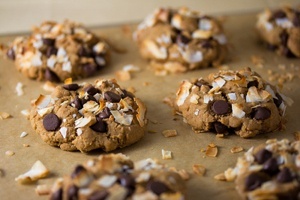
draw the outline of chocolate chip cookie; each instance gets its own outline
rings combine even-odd
[[[150,61],[151,66],[155,69],[156,73],[161,74],[183,72],[190,70],[212,66],[217,66],[224,61],[227,50],[226,46],[227,40],[220,21],[210,16],[193,11],[183,7],[178,9],[160,8],[157,9],[146,18],[138,27],[134,34],[134,38],[139,46],[141,56]]]
[[[249,67],[243,70],[237,71],[226,70],[211,74],[206,79],[200,78],[193,81],[183,81],[177,93],[175,103],[175,108],[183,117],[188,124],[191,125],[196,132],[206,132],[210,131],[222,134],[226,134],[234,132],[241,137],[246,138],[253,137],[258,134],[270,132],[280,128],[282,125],[282,121],[287,105],[293,101],[282,94],[274,87],[262,79],[257,73],[253,72]]]
[[[68,78],[78,79],[91,76],[95,74],[99,70],[107,65],[109,61],[110,53],[109,47],[105,41],[91,32],[81,25],[77,23],[69,21],[65,21],[61,23],[46,21],[39,26],[34,28],[32,34],[27,37],[17,37],[7,49],[7,56],[14,61],[18,70],[30,79],[43,80],[48,80],[54,82],[58,82],[63,81]]]
[[[230,168],[223,173],[228,181],[236,179],[236,188],[241,196],[245,199],[253,200],[264,199],[299,199],[300,195],[300,141],[291,142],[286,139],[278,141],[275,139],[267,140],[265,144],[254,148],[250,148],[244,155],[243,157],[238,158],[235,168]]]
[[[50,199],[54,200],[71,199],[85,199],[96,200],[115,199],[119,200],[126,199],[139,199],[143,200],[158,199],[168,199],[179,200],[184,199],[185,187],[184,181],[177,173],[169,171],[166,167],[157,163],[151,159],[142,160],[135,163],[123,154],[110,154],[106,155],[102,155],[97,158],[89,160],[83,165],[77,165],[70,176],[66,176],[57,180],[53,186]]]
[[[258,15],[258,20],[256,26],[258,32],[260,37],[267,45],[271,49],[275,50],[278,54],[283,55],[287,57],[300,57],[300,8],[283,7],[272,11],[268,9]]]
[[[59,147],[63,150],[70,151],[78,150],[85,152],[100,148],[107,152],[133,144],[142,138],[144,134],[146,122],[145,116],[146,112],[146,108],[142,101],[131,93],[121,88],[114,79],[110,80],[96,80],[94,85],[87,83],[80,84],[72,83],[65,84],[61,86],[57,86],[51,95],[40,95],[33,103],[30,115],[31,124],[34,130],[40,135],[43,140],[50,145]]]

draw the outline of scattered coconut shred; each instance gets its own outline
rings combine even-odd
[[[9,113],[5,112],[0,112],[0,120],[2,120],[7,119],[12,117]]]
[[[20,82],[18,82],[15,89],[18,96],[22,96],[24,94],[23,87],[24,87],[22,83]]]
[[[140,68],[131,64],[127,65],[125,65],[122,70],[120,70],[116,71],[115,75],[118,80],[122,81],[126,81],[131,80],[132,76],[131,77],[131,72],[136,72],[140,71]]]
[[[166,160],[171,159],[172,159],[172,153],[173,152],[162,149],[162,159]]]
[[[20,175],[16,178],[15,177],[15,181],[19,182],[20,184],[24,184],[31,183],[37,181],[37,180],[45,177],[49,174],[49,170],[46,168],[42,162],[38,160],[38,161],[35,162],[30,170],[25,173]]]

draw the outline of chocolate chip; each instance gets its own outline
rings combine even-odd
[[[88,62],[86,65],[85,63],[82,67],[84,75],[88,77],[94,75],[97,70],[97,66],[91,63],[89,64]]]
[[[48,46],[54,46],[55,44],[55,39],[49,38],[42,38],[43,44],[47,45]]]
[[[259,164],[262,164],[268,160],[272,157],[272,152],[269,151],[265,149],[263,149],[259,151],[253,156],[255,157],[255,161]]]
[[[169,191],[169,189],[163,182],[159,181],[152,181],[147,184],[147,189],[150,190],[157,195],[159,195],[165,192]]]
[[[81,165],[77,165],[71,175],[72,180],[73,179],[77,177],[77,175],[84,171],[86,171],[86,169]]]
[[[201,79],[199,81],[198,79],[195,83],[195,85],[201,88],[202,85],[208,85],[208,84],[205,80]]]
[[[265,162],[263,166],[263,171],[268,174],[270,175],[274,175],[278,173],[279,171],[279,169],[277,161],[275,158],[271,158]]]
[[[259,107],[255,108],[252,114],[252,118],[255,118],[257,120],[263,120],[267,119],[271,116],[271,112],[268,108],[262,107]]]
[[[78,55],[82,57],[93,57],[93,54],[92,50],[89,49],[89,48],[82,46],[81,46],[78,51]]]
[[[120,183],[123,187],[130,188],[134,188],[135,186],[135,180],[131,175],[127,174],[124,174],[120,176],[119,179]]]
[[[47,48],[46,55],[48,58],[52,56],[50,55],[56,55],[58,50],[56,50],[58,49],[52,46],[50,46]]]
[[[124,89],[122,90],[123,94],[121,94],[121,98],[131,97],[129,98],[133,99],[134,97],[134,95],[130,92],[129,92]]]
[[[203,48],[212,48],[212,44],[211,44],[210,40],[202,40],[204,41],[200,41],[202,42],[200,43]]]
[[[245,188],[247,191],[251,191],[254,190],[259,187],[266,181],[266,177],[265,177],[261,174],[257,173],[254,173],[250,174],[247,178],[246,176],[245,183]]]
[[[47,68],[46,67],[44,75],[46,80],[53,82],[60,82],[60,80],[58,76],[53,72],[49,69]]]
[[[50,198],[50,200],[62,200],[63,199],[62,196],[63,192],[61,188],[58,190],[57,190],[53,193],[52,194]]]
[[[79,110],[83,108],[82,102],[80,98],[77,96],[76,96],[74,100],[75,108],[77,108]]]
[[[285,167],[278,173],[277,177],[277,181],[281,183],[285,183],[293,181],[293,177],[291,171],[286,167]]]
[[[296,57],[290,49],[286,47],[286,48],[283,49],[282,54],[288,58],[295,58]]]
[[[285,12],[281,10],[278,10],[276,11],[272,14],[271,20],[272,19],[285,18],[286,16]]]
[[[43,124],[44,128],[48,131],[54,131],[58,129],[61,123],[61,121],[57,116],[56,114],[52,113],[50,113],[45,116],[43,120]]]
[[[257,88],[258,88],[258,84],[259,84],[257,80],[255,80],[248,82],[247,87],[248,88],[249,88],[253,86]]]
[[[287,45],[289,35],[288,34],[286,31],[282,31],[284,32],[280,33],[279,37],[280,37],[281,44],[286,47]]]
[[[63,88],[70,91],[74,91],[78,89],[79,87],[79,85],[75,83],[70,83],[72,84],[66,84],[62,86]]]
[[[9,48],[11,49],[8,49],[7,53],[7,57],[12,60],[15,60],[15,50],[14,52],[13,48]]]
[[[110,108],[105,107],[102,112],[101,111],[98,115],[98,117],[102,119],[109,118],[109,117],[111,114],[110,110],[108,109]]]
[[[88,94],[93,96],[94,95],[100,92],[99,91],[99,90],[93,86],[91,85],[86,88],[85,89],[85,90]]]
[[[89,127],[91,128],[91,129],[97,132],[103,133],[107,132],[107,126],[106,122],[104,122],[101,118],[97,118],[97,122]]]
[[[230,109],[228,102],[227,102],[223,100],[219,100],[215,101],[212,105],[212,111],[217,114],[220,115],[222,115],[227,113],[231,110]]]
[[[277,99],[275,98],[273,98],[273,100],[276,106],[279,107],[280,107],[280,106],[283,101],[282,97],[277,93],[276,94]]]
[[[110,102],[114,103],[118,103],[121,99],[121,96],[113,92],[109,91],[108,91],[104,93],[104,99],[105,99]]]
[[[75,185],[73,185],[69,187],[67,195],[67,199],[70,200],[78,200],[78,192],[79,188]]]
[[[105,200],[106,198],[109,194],[107,191],[103,190],[102,191],[98,191],[93,193],[88,199],[89,200]]]
[[[300,12],[295,12],[295,15],[292,21],[295,27],[300,27]]]
[[[91,95],[87,95],[87,97],[82,99],[81,100],[82,105],[83,105],[87,102],[90,101],[94,101],[98,103],[98,102],[95,98],[95,97]]]
[[[101,67],[105,66],[105,60],[102,56],[98,55],[94,57],[94,60],[97,65]]]
[[[216,122],[212,125],[214,125],[214,128],[216,132],[222,134],[222,133],[226,133],[228,131],[228,127],[219,122]]]
[[[190,42],[190,39],[182,34],[179,34],[176,39],[176,41],[177,43],[186,45],[187,44]]]

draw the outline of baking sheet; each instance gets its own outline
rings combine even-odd
[[[193,174],[187,184],[187,191],[188,199],[239,199],[233,183],[217,181],[212,178],[235,164],[237,157],[244,153],[231,154],[230,149],[235,146],[241,146],[247,150],[252,146],[262,143],[269,138],[286,138],[293,139],[293,133],[300,129],[299,120],[300,108],[299,104],[300,100],[299,88],[300,86],[299,71],[293,70],[294,80],[285,83],[282,91],[296,102],[287,110],[287,122],[285,131],[261,135],[252,139],[243,139],[234,135],[224,138],[218,138],[212,133],[195,134],[188,125],[183,122],[181,116],[174,116],[171,108],[162,102],[165,97],[174,95],[181,81],[185,79],[203,77],[219,69],[213,68],[195,71],[182,74],[175,74],[167,76],[155,76],[145,61],[140,58],[136,46],[132,40],[130,31],[135,26],[118,26],[92,30],[95,32],[105,36],[120,47],[128,50],[126,54],[113,54],[111,64],[96,76],[82,81],[92,82],[96,79],[105,78],[115,78],[115,70],[121,70],[124,65],[132,64],[141,68],[140,72],[132,73],[133,77],[128,81],[119,81],[119,84],[125,88],[132,87],[136,88],[136,95],[144,101],[148,109],[148,132],[142,140],[132,146],[114,151],[114,153],[122,152],[135,161],[149,157],[156,158],[169,166],[173,166],[179,169],[184,169],[192,174],[192,164],[201,164],[205,166],[208,172],[202,177]],[[39,197],[34,190],[37,185],[44,184],[51,184],[59,177],[70,173],[76,164],[81,163],[92,157],[105,153],[99,149],[88,154],[83,154],[79,152],[65,152],[57,148],[48,146],[40,138],[32,129],[29,122],[19,111],[30,108],[30,101],[38,97],[40,93],[47,94],[42,88],[43,83],[29,80],[18,73],[12,62],[8,60],[0,59],[0,112],[7,112],[12,115],[10,119],[0,120],[0,168],[5,173],[0,179],[0,199],[47,199],[47,196]],[[300,59],[287,59],[267,50],[258,43],[254,29],[255,15],[233,15],[225,18],[225,29],[229,36],[231,59],[225,64],[234,70],[244,67],[251,67],[267,80],[271,69],[280,73],[286,72],[277,66],[285,66],[291,72],[290,68],[300,67]],[[50,176],[30,185],[19,185],[14,179],[19,175],[29,170],[36,160],[41,160],[51,172]],[[205,157],[201,149],[205,149],[209,143],[217,144],[219,151],[217,157]],[[178,137],[164,138],[161,132],[167,129],[177,129]],[[170,150],[173,154],[173,160],[162,160],[161,149]],[[251,56],[260,56],[264,61],[263,67],[255,66],[251,60]],[[25,86],[23,96],[17,96],[14,89],[19,81]],[[1,36],[0,43],[12,42],[13,36]],[[12,157],[4,154],[9,150],[16,152]],[[25,137],[20,139],[20,135],[24,130],[29,134]],[[23,144],[29,144],[31,147],[23,147]],[[148,83],[147,87],[144,83]]]

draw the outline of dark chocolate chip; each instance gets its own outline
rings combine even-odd
[[[84,171],[86,171],[86,169],[81,165],[77,165],[71,175],[72,180],[73,179],[76,178],[77,175]]]
[[[72,84],[67,84],[63,85],[63,88],[70,91],[76,91],[79,87],[79,85],[75,83],[70,83]]]
[[[151,191],[157,195],[159,195],[165,192],[169,191],[169,189],[163,182],[159,181],[152,181],[147,184],[147,189]]]
[[[187,44],[190,42],[190,39],[187,37],[181,34],[180,33],[177,37],[176,41],[177,43],[186,45]]]
[[[257,80],[255,80],[248,82],[247,87],[248,88],[249,88],[253,86],[257,88],[258,88],[258,84],[259,84]]]
[[[272,152],[269,151],[265,149],[263,149],[259,151],[253,156],[255,157],[255,161],[259,164],[262,164],[268,160],[272,157]]]
[[[98,102],[95,97],[91,95],[87,95],[87,97],[86,101],[94,101],[98,103]]]
[[[276,10],[278,11],[273,12],[271,19],[272,17],[272,19],[285,18],[286,16],[285,12],[281,10]]]
[[[107,132],[107,126],[106,122],[104,122],[101,118],[97,118],[97,122],[89,127],[91,128],[91,129],[97,132],[103,133]]]
[[[55,44],[55,39],[49,38],[42,38],[43,44],[47,45],[48,46],[54,46]]]
[[[46,67],[44,75],[46,80],[53,82],[60,82],[60,80],[58,76],[53,72],[49,69],[47,68]]]
[[[288,34],[286,31],[284,31],[279,35],[281,43],[281,44],[286,47],[287,45],[289,35]]]
[[[93,193],[88,199],[89,200],[105,200],[106,198],[109,194],[107,191],[103,190],[102,191],[98,191]]]
[[[58,49],[52,46],[50,46],[47,48],[46,55],[48,58],[52,56],[50,55],[56,55],[58,50],[56,50]]]
[[[293,177],[291,171],[286,167],[285,167],[278,173],[277,177],[277,181],[281,183],[285,183],[293,181]]]
[[[111,91],[108,91],[104,93],[104,99],[105,99],[110,102],[114,103],[118,103],[121,99],[121,96]]]
[[[286,47],[287,48],[283,48],[282,54],[288,58],[295,58],[296,57],[290,49]]]
[[[63,198],[62,199],[63,191],[60,187],[60,189],[56,191],[53,193],[52,194],[50,198],[50,200],[62,200]]]
[[[228,113],[230,110],[229,103],[223,100],[219,100],[215,101],[212,105],[212,110],[215,114],[222,115]]]
[[[122,90],[123,94],[121,94],[121,98],[131,97],[129,98],[133,99],[134,97],[134,95],[130,92],[129,92],[124,89]]]
[[[266,45],[269,50],[274,51],[278,48],[276,45],[269,44],[267,43]]]
[[[96,56],[95,56],[94,60],[97,65],[101,67],[105,66],[106,63],[105,60],[102,56],[98,55]]]
[[[282,97],[277,93],[276,94],[277,99],[275,98],[273,98],[273,100],[276,106],[279,107],[283,101]]]
[[[278,173],[279,171],[278,163],[277,162],[276,158],[271,158],[265,162],[263,166],[263,171],[268,174],[270,175],[274,175]]]
[[[13,48],[9,48],[11,49],[8,49],[7,53],[7,57],[12,60],[15,60],[15,50],[14,52]]]
[[[208,84],[205,80],[201,79],[199,81],[198,79],[195,83],[195,85],[196,85],[201,88],[202,85],[208,85]]]
[[[57,116],[56,114],[52,113],[50,113],[45,116],[43,120],[43,124],[44,128],[48,131],[54,131],[58,129],[61,123],[61,121]]]
[[[134,188],[135,186],[135,180],[131,175],[127,174],[122,174],[119,178],[120,183],[123,187],[130,188]]]
[[[212,44],[211,44],[210,40],[202,40],[204,41],[200,41],[202,42],[200,43],[203,48],[212,48]]]
[[[78,55],[82,57],[93,57],[93,54],[92,50],[89,49],[89,48],[82,46],[81,46],[78,51]]]
[[[94,75],[95,73],[98,69],[96,65],[91,63],[89,64],[88,62],[86,65],[85,63],[82,67],[84,75],[87,77]]]
[[[257,173],[254,173],[250,174],[247,178],[246,176],[245,183],[245,188],[247,191],[251,191],[254,190],[262,185],[266,180],[266,178],[261,174]]]
[[[76,108],[79,110],[83,108],[83,106],[81,100],[77,95],[74,100],[75,109]]]
[[[100,92],[99,91],[99,90],[93,86],[91,85],[86,88],[85,89],[85,90],[88,94],[93,96],[94,95]]]
[[[79,188],[75,185],[73,185],[69,187],[67,194],[67,199],[70,200],[78,200],[78,192]]]
[[[98,115],[98,117],[102,119],[109,118],[109,117],[111,114],[110,110],[108,109],[110,108],[105,107],[102,112],[101,111]]]
[[[215,128],[216,133],[223,134],[221,133],[226,133],[228,131],[228,127],[219,122],[216,122],[212,125],[214,125],[214,130]]]
[[[263,120],[267,119],[271,116],[271,112],[268,108],[262,107],[258,107],[256,108],[255,108],[252,114],[253,118],[257,120]]]

